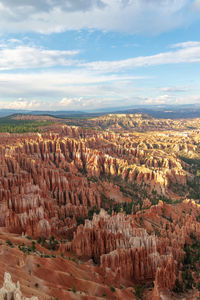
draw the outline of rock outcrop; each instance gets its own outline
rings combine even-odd
[[[100,278],[98,290],[98,297],[104,294],[103,285],[104,279],[109,280],[109,286],[114,282],[127,286],[149,282],[155,282],[153,294],[159,300],[160,290],[171,290],[175,287],[177,279],[181,282],[183,275],[183,261],[187,255],[185,245],[195,244],[193,238],[200,239],[200,207],[195,201],[187,200],[174,204],[173,201],[185,198],[196,188],[191,183],[197,171],[193,165],[194,161],[183,159],[182,155],[189,157],[198,157],[198,149],[200,142],[199,133],[191,130],[190,134],[182,132],[152,132],[151,134],[143,132],[129,132],[125,130],[120,133],[108,131],[98,131],[71,126],[57,125],[52,130],[38,134],[17,135],[5,134],[0,134],[0,225],[5,231],[17,234],[22,237],[28,235],[34,238],[41,237],[49,238],[53,236],[65,242],[55,251],[62,251],[63,257],[68,252],[70,256],[74,255],[81,258],[92,259],[96,264],[91,269],[94,274],[98,269],[96,276]],[[148,125],[151,130],[155,121],[137,115],[136,120],[122,121],[120,127],[130,124],[144,128]],[[15,285],[7,274],[5,278],[7,283],[1,290],[3,298],[6,294],[6,286],[10,286],[11,295],[17,299],[23,299],[20,290],[19,284]],[[172,120],[161,121],[157,120],[156,124],[160,131],[175,124]],[[115,124],[109,118],[105,123],[114,128]],[[176,121],[176,126],[184,127],[188,124]],[[160,197],[172,204],[167,204],[157,199]],[[98,126],[102,127],[103,120],[99,120]],[[116,293],[120,297],[121,290]],[[117,121],[122,117],[117,115]],[[99,214],[92,214],[100,210]],[[63,275],[54,275],[59,278]],[[60,266],[62,274],[62,261]],[[108,288],[110,294],[112,289]]]
[[[168,152],[166,142],[162,136],[158,138],[154,137],[156,144],[148,139],[146,135],[128,134],[122,136],[116,133],[108,132],[98,132],[90,130],[85,130],[75,127],[61,126],[53,132],[38,134],[16,135],[2,134],[0,138],[1,142],[0,149],[0,209],[1,213],[0,226],[5,226],[11,231],[19,233],[24,232],[35,237],[41,235],[48,237],[52,235],[59,235],[68,238],[76,228],[77,219],[86,218],[90,209],[94,207],[101,208],[102,204],[101,196],[104,191],[104,182],[109,178],[119,178],[123,181],[141,186],[149,193],[156,191],[166,196],[178,197],[170,186],[174,185],[187,186],[188,174],[183,167],[181,160],[174,154]],[[171,147],[173,143],[171,135],[168,139]],[[159,150],[156,146],[159,142]],[[189,151],[193,151],[191,145]],[[102,183],[99,185],[99,177]],[[190,146],[185,142],[186,147]]]
[[[153,234],[148,234],[145,228],[138,228],[133,216],[126,216],[124,213],[114,214],[111,217],[102,209],[99,215],[95,215],[92,221],[86,221],[85,226],[79,226],[71,244],[71,250],[75,252],[77,256],[92,258],[99,263],[104,272],[106,273],[108,269],[115,273],[122,281],[125,279],[134,281],[135,282],[144,282],[147,280],[153,280],[157,275],[160,285],[169,288],[173,287],[176,279],[175,272],[175,264],[173,256],[169,253],[163,253],[160,250],[160,240]],[[170,275],[169,282],[163,279],[168,271]],[[160,270],[159,274],[156,273]]]
[[[115,275],[119,281],[129,280],[133,282],[145,282],[149,280],[155,281],[155,284],[158,289],[163,289],[172,290],[175,285],[176,279],[181,278],[182,262],[185,256],[184,245],[191,242],[191,235],[195,235],[198,239],[200,236],[200,223],[198,217],[200,214],[200,206],[193,201],[185,200],[184,202],[175,206],[165,204],[161,200],[157,206],[152,206],[144,212],[139,211],[136,215],[126,215],[123,212],[110,216],[102,209],[99,215],[94,215],[93,221],[86,221],[84,226],[80,225],[74,235],[74,239],[68,247],[79,257],[87,258],[91,258],[100,265],[106,274],[110,272]]]
[[[0,290],[0,300],[20,300],[38,300],[38,297],[34,297],[34,296],[30,298],[27,298],[23,296],[21,291],[20,288],[20,284],[18,281],[17,284],[16,284],[12,282],[11,276],[10,274],[6,272],[4,276],[4,281],[3,286]]]

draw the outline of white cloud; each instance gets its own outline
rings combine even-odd
[[[181,48],[196,47],[200,47],[200,42],[198,41],[186,41],[188,42],[184,42],[171,45],[171,48]]]
[[[174,104],[174,101],[175,97],[167,95],[166,93],[165,95],[161,95],[153,98],[149,98],[143,101],[142,103],[145,104]]]
[[[38,1],[32,0],[27,1],[25,0],[0,0],[0,32],[24,32],[31,31],[44,33],[59,32],[69,30],[90,29],[90,28],[109,31],[121,31],[135,34],[142,33],[155,34],[172,29],[187,23],[186,9],[190,3],[190,0],[112,0],[42,0]]]
[[[63,98],[59,103],[60,106],[65,106],[76,105],[80,105],[81,103],[82,97],[78,98]]]
[[[165,93],[184,93],[189,91],[189,87],[183,86],[173,86],[171,87],[163,87],[158,90]]]
[[[156,89],[149,86],[149,79],[156,79],[146,76],[134,76],[125,71],[133,68],[167,64],[188,63],[195,63],[200,62],[200,42],[196,41],[183,42],[178,44],[173,45],[170,51],[149,56],[134,57],[126,60],[114,61],[100,61],[89,63],[71,59],[70,58],[78,54],[78,51],[60,51],[46,49],[29,44],[25,45],[21,42],[17,40],[12,40],[1,43],[5,46],[0,47],[0,107],[28,109],[65,109],[89,109],[93,107],[108,106],[116,105],[117,106],[144,103],[168,103],[198,101],[198,84],[193,86],[191,93],[197,93],[194,97],[188,95],[189,90],[187,86],[166,86]],[[45,68],[69,66],[70,64],[70,68],[57,68],[52,70],[44,71]],[[184,92],[184,97],[177,97],[176,93]],[[13,73],[4,70],[18,69]],[[30,69],[24,73],[24,70],[19,73],[19,69]],[[135,84],[139,79],[139,82],[143,80],[143,84]],[[36,68],[40,69],[36,71],[30,70]],[[170,84],[169,80],[165,84]],[[115,75],[114,72],[120,72]],[[39,70],[43,67],[43,71]]]
[[[66,107],[67,109],[85,107],[91,108],[95,105],[106,105],[109,103],[114,103],[123,99],[130,101],[134,92],[136,91],[135,82],[137,79],[142,80],[142,77],[138,77],[122,75],[100,75],[94,72],[82,71],[81,70],[75,71],[71,71],[65,72],[60,71],[25,73],[0,73],[0,107],[2,107],[2,101],[4,104],[3,108],[11,103],[9,107],[22,108],[29,108],[30,105],[45,109],[56,109]],[[11,100],[23,97],[24,99],[16,101]],[[33,99],[40,99],[36,102],[29,102]]]
[[[37,93],[47,92],[51,93],[60,91],[61,93],[67,89],[71,89],[75,92],[82,86],[88,89],[93,85],[102,85],[104,84],[109,85],[109,83],[114,83],[116,82],[118,86],[120,82],[123,86],[123,82],[129,81],[141,80],[147,78],[142,76],[112,75],[100,75],[94,72],[89,72],[82,70],[73,70],[65,72],[59,71],[44,72],[22,73],[0,73],[0,96],[4,92],[12,94],[16,89],[19,91],[23,91],[26,93],[30,94],[30,92]]]
[[[0,102],[0,106],[3,108],[12,109],[28,109],[30,110],[39,108],[41,106],[41,102],[36,100],[29,100],[21,98],[18,98],[17,100],[9,102],[9,103]]]
[[[200,9],[200,0],[195,0],[192,5],[193,6],[191,6],[194,11],[198,12]]]
[[[113,61],[105,61],[83,62],[77,59],[71,59],[80,52],[77,50],[50,50],[34,46],[22,44],[15,46],[21,42],[17,40],[11,40],[8,42],[3,41],[0,45],[0,71],[19,69],[45,68],[58,67],[72,67],[80,71],[80,68],[87,70],[90,70],[98,72],[116,72],[141,67],[145,67],[159,65],[183,63],[196,63],[200,62],[200,41],[191,41],[175,44],[171,46],[172,50],[167,52],[163,52],[150,56],[143,56],[135,57],[123,60]],[[109,80],[116,80],[116,76],[113,75]],[[104,81],[106,77],[102,74],[101,81]]]
[[[5,7],[11,11],[14,10],[20,13],[23,9],[27,10],[31,15],[31,13],[42,12],[47,12],[52,10],[58,8],[68,11],[86,11],[91,9],[95,7],[101,8],[101,9],[105,7],[105,5],[104,1],[100,0],[50,0],[52,1],[46,0],[42,0],[38,1],[32,0],[20,0],[16,1],[10,0],[1,0],[2,7]]]
[[[48,50],[41,48],[37,48],[33,46],[20,45],[16,47],[12,48],[7,48],[4,43],[0,50],[0,71],[4,70],[21,69],[41,68],[45,67],[62,66],[68,66],[74,64],[73,60],[69,58],[76,55],[80,52],[76,50],[70,51],[52,50]]]
[[[43,97],[43,101],[38,97],[39,100],[33,100],[33,98],[18,98],[17,100],[0,100],[0,108],[20,109],[35,110],[85,110],[85,111],[98,108],[132,106],[141,104],[142,105],[178,104],[195,103],[200,103],[200,93],[195,94],[178,96],[171,94],[154,94],[151,89],[145,88],[145,94],[143,88],[132,87],[129,82],[123,85],[113,84],[109,86],[109,89],[105,90],[105,86],[100,86],[96,85],[91,87],[81,86],[77,89],[67,88],[65,91],[66,97],[62,98],[61,99],[59,91],[50,98]],[[77,97],[82,93],[83,97]],[[15,98],[14,93],[13,94],[13,99]],[[60,93],[64,94],[64,92]],[[36,95],[35,99],[37,99]]]
[[[145,97],[147,98],[142,101],[141,99],[141,104],[148,105],[160,105],[164,104],[168,105],[181,104],[185,104],[200,103],[200,94],[189,95],[179,96],[164,94],[166,95],[159,95],[151,97]]]
[[[200,62],[200,42],[184,42],[186,43],[177,44],[180,49],[174,51],[164,52],[155,55],[149,56],[144,56],[136,57],[128,59],[116,61],[99,61],[88,63],[81,63],[82,66],[94,70],[102,72],[117,72],[125,70],[139,67],[143,67],[161,65],[169,64],[188,63],[196,63]]]

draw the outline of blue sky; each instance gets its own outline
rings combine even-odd
[[[48,110],[85,110],[114,107],[141,105],[200,103],[200,0],[36,0],[0,0],[0,108]]]

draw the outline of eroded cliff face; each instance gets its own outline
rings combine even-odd
[[[105,130],[106,129],[117,131],[142,131],[140,132],[147,131],[166,131],[179,130],[184,131],[190,129],[188,128],[195,129],[199,129],[199,118],[193,119],[179,119],[175,120],[171,119],[158,119],[154,118],[147,114],[143,114],[137,113],[133,114],[129,113],[128,114],[124,113],[120,114],[110,114],[95,118],[89,120],[88,125],[93,125]]]
[[[16,299],[10,297],[21,296],[15,300],[33,299],[36,297],[40,300],[53,300],[57,299],[82,300],[94,300],[107,298],[111,300],[130,299],[137,299],[134,295],[134,287],[130,286],[124,286],[120,288],[117,281],[112,278],[106,278],[97,264],[96,266],[91,260],[87,262],[81,261],[76,257],[72,253],[68,252],[63,255],[63,250],[59,249],[52,251],[43,246],[32,239],[21,236],[17,234],[12,234],[0,228],[0,287],[4,286],[0,291],[0,295],[7,298],[2,299]],[[8,280],[4,280],[5,276],[5,272],[12,276],[12,281],[9,275]],[[32,247],[32,242],[35,242],[35,248]],[[116,287],[111,290],[111,286]],[[32,250],[27,252],[25,249]],[[19,281],[20,285],[15,283]]]
[[[0,226],[9,232],[25,235],[29,235],[35,239],[40,236],[49,239],[52,235],[68,243],[60,243],[59,251],[65,253],[73,253],[78,257],[85,259],[91,259],[99,266],[98,274],[105,274],[104,280],[109,280],[110,284],[118,282],[126,286],[155,281],[155,286],[151,297],[160,297],[160,291],[171,290],[175,287],[177,279],[182,280],[183,267],[182,263],[186,255],[184,245],[192,243],[191,234],[198,238],[200,237],[200,225],[199,221],[200,211],[199,205],[187,199],[181,204],[172,205],[166,204],[161,201],[156,205],[152,205],[162,196],[170,197],[176,200],[187,195],[189,188],[187,179],[194,179],[194,173],[190,171],[188,164],[180,159],[180,152],[191,156],[198,152],[199,137],[193,132],[190,137],[176,133],[122,133],[88,130],[76,127],[62,126],[57,126],[54,131],[41,134],[17,135],[1,134],[0,139]],[[117,205],[124,209],[123,203],[130,207],[128,216],[123,211],[109,215],[112,210],[121,211]],[[173,186],[185,187],[184,194],[179,195]],[[92,216],[93,212],[101,209],[100,213]],[[134,203],[139,198],[141,203]],[[85,224],[77,226],[85,220]]]
[[[85,258],[91,257],[96,261],[108,276],[114,276],[120,281],[128,280],[137,283],[142,283],[150,281],[155,281],[155,286],[157,290],[171,290],[175,287],[176,280],[182,278],[182,262],[185,256],[184,245],[191,242],[191,235],[195,235],[198,239],[200,236],[200,224],[198,220],[200,213],[200,206],[194,202],[186,199],[184,202],[175,206],[166,204],[161,201],[156,205],[145,211],[139,212],[135,215],[126,215],[123,212],[110,216],[102,209],[99,215],[94,215],[93,221],[86,221],[85,226],[79,226],[69,247],[75,252],[77,256]]]
[[[0,148],[1,165],[0,172],[1,177],[0,184],[1,213],[0,226],[6,226],[10,231],[14,231],[19,233],[24,232],[33,236],[42,235],[48,237],[52,234],[67,235],[73,228],[76,224],[76,217],[87,217],[89,208],[95,206],[100,207],[100,195],[94,183],[90,182],[78,172],[78,168],[83,169],[83,163],[79,156],[81,153],[82,144],[68,138],[65,139],[58,136],[50,136],[48,135],[43,137],[39,136],[31,136],[25,139],[18,137],[14,141],[12,137],[8,136],[2,144]]]
[[[175,264],[172,251],[163,251],[162,244],[164,243],[154,234],[148,234],[146,229],[138,226],[139,225],[133,216],[127,216],[123,213],[113,214],[111,217],[102,209],[99,215],[95,215],[92,221],[86,221],[85,226],[79,226],[71,244],[71,250],[75,252],[77,256],[91,258],[98,262],[105,273],[114,273],[117,278],[123,282],[124,279],[141,283],[149,280],[153,280],[156,276],[163,279],[162,275],[158,276],[156,275],[159,270],[165,270],[169,271],[170,277],[169,281],[165,280],[164,281],[158,280],[162,287],[173,288],[176,279],[175,270]]]
[[[141,186],[149,192],[156,191],[164,195],[171,195],[177,196],[170,188],[170,182],[186,186],[187,173],[183,168],[181,161],[174,154],[168,154],[164,149],[152,149],[153,145],[148,143],[147,139],[144,145],[145,136],[133,135],[127,136],[109,132],[100,133],[75,127],[60,126],[56,133],[30,134],[26,136],[1,134],[0,157],[1,164],[0,173],[0,193],[1,209],[0,225],[19,233],[24,232],[33,236],[43,235],[47,237],[53,234],[67,236],[71,235],[76,225],[77,218],[88,216],[88,210],[93,207],[102,208],[102,200],[101,195],[104,191],[104,182],[109,178],[117,178]],[[160,142],[163,148],[165,146]]]

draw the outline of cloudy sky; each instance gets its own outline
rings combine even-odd
[[[86,110],[110,107],[138,105],[200,103],[200,0],[35,0],[0,0],[0,108],[51,110]]]

